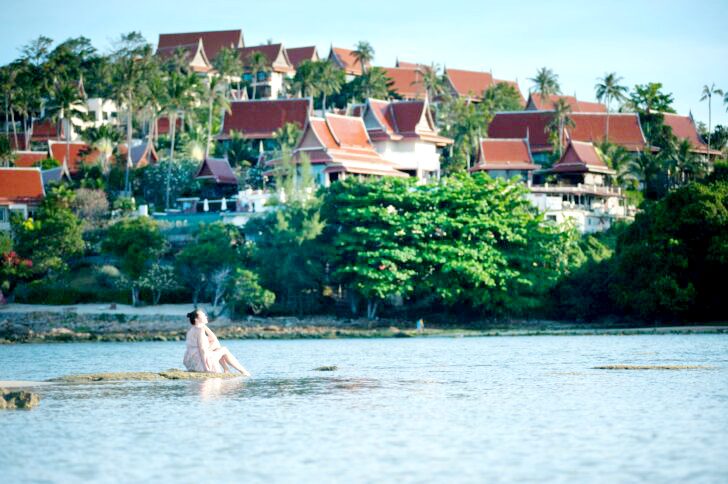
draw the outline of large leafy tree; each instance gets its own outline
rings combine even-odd
[[[508,111],[517,111],[523,109],[523,104],[521,96],[516,87],[510,84],[504,82],[500,82],[491,86],[483,92],[482,103],[485,109],[492,113]]]
[[[138,217],[131,219],[124,219],[109,227],[106,238],[103,243],[104,250],[118,257],[120,262],[120,267],[128,280],[131,291],[133,305],[138,305],[140,301],[139,292],[143,284],[144,276],[153,264],[157,262],[168,246],[166,241],[155,221],[147,217]]]

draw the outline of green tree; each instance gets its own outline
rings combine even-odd
[[[308,97],[315,98],[319,93],[317,86],[317,80],[320,71],[319,62],[308,60],[304,60],[299,64],[293,77],[285,79],[287,92],[292,95],[297,96]],[[328,63],[328,61],[319,61],[324,62]]]
[[[119,258],[121,270],[129,281],[132,298],[132,303],[135,307],[140,303],[139,292],[142,286],[143,278],[152,265],[157,262],[166,249],[167,244],[156,222],[148,217],[140,217],[131,219],[124,219],[109,227],[106,238],[103,243],[103,249]]]
[[[103,173],[108,174],[110,168],[109,163],[110,158],[114,150],[118,144],[121,138],[120,134],[110,125],[105,124],[98,127],[90,127],[83,132],[83,136],[86,142],[100,153],[100,160]]]
[[[205,148],[205,158],[209,157],[209,148],[212,144],[212,135],[213,111],[218,110],[221,114],[225,112],[230,112],[230,104],[224,79],[221,75],[215,75],[209,78],[205,88],[205,92],[208,103],[207,141]]]
[[[258,76],[262,74],[267,76],[271,69],[269,60],[267,58],[261,51],[253,51],[248,57],[245,63],[245,69],[253,76],[252,93],[252,99],[256,99],[257,90]]]
[[[549,133],[552,140],[557,146],[559,159],[563,154],[563,142],[566,128],[575,126],[573,120],[570,116],[572,109],[570,104],[560,97],[554,104],[553,109],[553,118],[546,127],[547,133]]]
[[[230,81],[236,81],[239,92],[240,88],[240,80],[243,70],[242,62],[236,50],[232,48],[224,47],[219,50],[217,55],[212,62],[214,67],[218,74],[222,78],[225,88],[225,95],[230,98]]]
[[[539,94],[545,103],[551,96],[561,94],[561,89],[558,80],[558,75],[556,74],[550,69],[546,67],[542,67],[537,72],[536,77],[528,79],[534,84],[533,91]]]
[[[644,85],[636,85],[629,96],[628,107],[637,112],[649,114],[656,113],[675,113],[674,109],[672,108],[673,98],[672,94],[661,91],[663,87],[662,83],[656,83],[652,82]]]
[[[258,314],[273,305],[275,301],[275,295],[271,291],[267,290],[260,286],[257,275],[252,271],[237,267],[229,282],[230,288],[230,299],[229,306],[233,314],[245,314],[248,310]]]
[[[352,51],[352,55],[360,65],[362,69],[362,74],[365,74],[367,72],[367,68],[373,59],[375,52],[373,48],[369,42],[365,41],[359,41],[356,45],[354,50]]]
[[[293,150],[297,144],[302,133],[302,130],[294,123],[287,123],[274,133],[274,138],[280,150],[289,152]]]
[[[51,100],[47,108],[47,110],[51,117],[57,121],[59,126],[59,134],[65,122],[67,129],[65,130],[66,154],[64,161],[64,166],[66,169],[71,162],[70,157],[71,127],[75,124],[80,124],[81,118],[86,112],[84,100],[78,86],[70,82],[65,82],[57,81],[54,85],[51,95]]]
[[[606,104],[607,108],[607,123],[605,140],[608,141],[609,137],[609,125],[610,107],[612,101],[623,102],[626,98],[627,87],[620,84],[622,77],[620,77],[614,72],[605,74],[603,78],[598,79],[598,82],[595,86],[597,100]]]
[[[387,75],[386,71],[379,67],[372,67],[360,76],[357,77],[350,82],[350,88],[354,99],[362,102],[369,98],[373,98],[386,99],[392,96],[391,90],[392,80]]]
[[[317,66],[315,78],[315,90],[321,94],[321,100],[322,112],[326,112],[326,101],[327,97],[339,92],[345,81],[344,72],[337,68],[331,63],[327,61],[320,61],[316,63]]]
[[[140,288],[149,290],[152,294],[152,301],[154,305],[159,304],[161,297],[164,293],[173,291],[179,287],[176,276],[175,271],[173,266],[165,264],[153,263],[147,271],[140,277],[139,284]]]
[[[523,109],[522,99],[520,94],[517,89],[512,85],[504,82],[500,82],[491,86],[483,92],[482,105],[491,113],[510,111],[517,111]]]
[[[724,94],[722,90],[716,88],[714,82],[711,86],[705,85],[703,87],[700,100],[701,102],[707,100],[708,104],[709,111],[708,132],[708,146],[711,146],[712,115],[712,96],[715,95],[719,96],[723,96]]]

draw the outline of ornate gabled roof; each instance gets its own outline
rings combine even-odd
[[[268,61],[268,67],[274,72],[287,73],[295,70],[287,55],[286,50],[281,43],[276,44],[266,44],[238,49],[239,56],[245,68],[247,68],[249,63],[250,57],[253,53],[258,52],[262,53]]]
[[[609,141],[623,146],[630,151],[641,151],[647,146],[639,120],[639,116],[635,113],[573,113],[568,116],[574,122],[574,126],[566,129],[563,135],[565,140],[570,140],[599,143],[606,139],[607,131],[607,118],[609,122]],[[528,138],[532,153],[550,151],[554,149],[549,140],[548,127],[554,115],[554,111],[520,111],[497,113],[489,125],[488,134],[489,138]]]
[[[329,55],[328,59],[336,64],[340,68],[344,70],[346,74],[353,75],[362,75],[362,66],[354,55],[354,51],[349,49],[339,48],[332,46]],[[369,63],[365,65],[369,68]]]
[[[534,170],[539,167],[534,163],[529,145],[527,139],[501,139],[487,138],[480,140],[479,146],[478,163],[470,171],[509,170]]]
[[[423,73],[421,68],[417,67],[413,68],[387,67],[381,67],[392,82],[388,89],[396,93],[404,99],[424,99],[426,96],[426,90],[423,81]]]
[[[288,123],[295,123],[300,129],[304,128],[310,109],[311,102],[309,98],[299,99],[255,100],[247,101],[234,101],[230,103],[230,111],[225,113],[222,129],[219,139],[228,139],[232,131],[239,131],[245,138],[254,139],[269,139],[273,137],[275,132]]]
[[[185,44],[167,47],[159,47],[156,54],[163,59],[168,59],[174,56],[178,51],[182,51],[185,55],[185,59],[191,71],[196,72],[205,73],[212,70],[212,66],[206,54],[202,38],[190,44]]]
[[[91,165],[97,163],[100,157],[100,152],[94,149],[86,143],[82,142],[70,142],[67,147],[67,142],[50,140],[48,141],[50,157],[56,160],[62,165],[66,166],[68,175],[76,175],[80,170],[82,165]],[[67,160],[67,154],[70,155]]]
[[[219,52],[224,47],[236,49],[244,47],[242,30],[236,29],[237,30],[213,31],[182,33],[160,34],[158,46],[158,50],[172,48],[185,45],[194,44],[200,39],[202,40],[207,57],[211,60],[215,58]]]
[[[406,101],[384,101],[373,99],[368,99],[363,115],[371,139],[375,141],[386,140],[398,141],[404,139],[417,139],[433,143],[442,146],[453,143],[451,139],[439,135],[430,111],[428,103],[424,100]]]
[[[237,185],[238,181],[227,159],[208,158],[203,160],[199,168],[195,177],[197,179],[208,179],[212,180],[217,184],[222,184]]]
[[[606,113],[607,109],[606,105],[595,102],[579,101],[575,96],[557,95],[551,95],[544,99],[539,93],[531,92],[526,105],[526,110],[553,110],[556,102],[562,100],[568,103],[573,113]]]
[[[571,140],[560,160],[556,163],[548,171],[552,173],[576,173],[593,172],[607,174],[614,173],[605,162],[593,143],[576,141]]]
[[[316,61],[320,60],[317,50],[315,46],[306,46],[308,47],[288,48],[286,50],[289,60],[296,70],[302,62],[306,60],[312,61]]]
[[[692,147],[694,152],[703,154],[720,155],[720,150],[708,150],[708,146],[704,139],[699,134],[692,116],[687,116],[671,113],[661,113],[663,116],[663,123],[671,128],[673,135],[682,140],[687,140]]]
[[[39,168],[15,167],[7,168],[3,166],[0,170],[0,203],[4,204],[15,203],[39,203],[45,195],[45,191],[43,183],[41,170]]]
[[[386,176],[407,177],[408,175],[395,169],[393,163],[382,158],[375,150],[368,135],[362,118],[358,117],[327,114],[324,118],[316,117],[310,117],[305,130],[293,154],[295,160],[300,160],[302,156],[308,156],[312,164],[325,164],[327,172],[345,172]]]

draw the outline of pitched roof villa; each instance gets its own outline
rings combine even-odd
[[[68,152],[66,142],[60,141],[48,140],[50,157],[56,160],[63,166],[68,176],[72,176],[78,173],[81,169],[81,165],[90,165],[96,163],[100,157],[100,152],[94,149],[85,142],[72,142],[68,144]],[[70,156],[67,160],[67,152]]]
[[[328,59],[333,62],[347,74],[347,75],[358,76],[362,74],[362,66],[354,55],[354,51],[347,49],[334,47],[332,46],[329,54]],[[365,65],[369,68],[369,63]]]
[[[451,139],[439,135],[435,124],[426,101],[385,101],[373,99],[368,99],[364,113],[364,120],[367,130],[372,141],[413,139],[431,142],[438,146],[444,146],[453,143]]]
[[[368,135],[362,118],[358,117],[327,114],[323,117],[310,117],[303,134],[293,154],[295,160],[300,160],[303,155],[307,155],[313,165],[325,165],[324,173],[327,177],[327,183],[339,178],[343,174],[407,177],[408,175],[395,169],[393,163],[382,158],[374,148]]]
[[[672,129],[672,133],[679,139],[688,141],[692,147],[693,152],[702,154],[721,155],[721,150],[709,149],[707,144],[698,132],[692,116],[684,116],[672,113],[662,113],[664,120],[664,124]]]
[[[176,55],[179,50],[185,54],[185,60],[189,68],[193,72],[202,73],[206,73],[212,70],[212,65],[205,52],[202,39],[198,39],[195,43],[158,48],[157,55],[163,59],[169,59]]]
[[[239,56],[245,68],[249,68],[250,57],[253,53],[258,52],[262,53],[268,61],[268,66],[272,72],[283,73],[288,73],[295,70],[289,59],[285,49],[281,43],[276,44],[265,44],[249,47],[245,47],[238,49]]]
[[[512,81],[496,79],[488,72],[484,72],[454,69],[444,69],[444,75],[454,95],[461,97],[468,98],[474,101],[478,101],[482,99],[483,92],[494,85],[502,83],[509,84],[515,88],[522,100],[522,105],[525,104],[525,100],[516,81]]]
[[[408,100],[415,99],[424,99],[426,96],[426,90],[423,81],[423,72],[421,68],[417,67],[381,67],[392,82],[389,89],[403,98]]]
[[[242,30],[236,28],[235,30],[213,31],[161,34],[159,35],[158,50],[165,49],[194,44],[201,40],[205,49],[205,53],[210,60],[214,59],[223,47],[236,49],[244,47]]]
[[[238,181],[227,159],[209,158],[203,160],[195,176],[196,179],[208,179],[217,184],[232,185],[237,185]]]
[[[609,122],[609,141],[623,146],[628,150],[633,152],[642,151],[647,145],[639,120],[639,116],[635,113],[611,113],[608,117],[607,113],[574,113],[569,116],[574,123],[573,127],[566,128],[563,135],[565,140],[570,140],[599,143],[606,139],[607,118]],[[553,111],[520,111],[497,113],[490,124],[488,130],[488,137],[493,138],[528,138],[532,153],[550,152],[554,149],[550,142],[547,128],[553,117]]]
[[[479,146],[478,161],[471,169],[471,171],[531,171],[540,167],[534,163],[527,139],[499,139],[488,138],[480,140]]]
[[[306,123],[311,103],[310,99],[278,99],[270,100],[234,101],[230,103],[230,111],[225,113],[221,133],[217,138],[222,140],[229,139],[232,131],[240,131],[245,139],[269,139],[273,137],[275,132],[288,123],[293,123],[303,130]]]
[[[568,103],[573,113],[607,113],[607,106],[601,103],[581,101],[577,100],[576,96],[554,95],[549,96],[545,99],[538,93],[530,93],[526,106],[526,110],[553,110],[556,102],[561,99]]]
[[[290,63],[297,69],[300,64],[304,61],[316,61],[320,60],[317,50],[315,46],[306,46],[308,47],[288,48],[286,50]]]
[[[591,143],[571,140],[560,160],[553,165],[548,171],[552,173],[582,173],[587,172],[609,174],[613,172],[604,161],[595,146]]]

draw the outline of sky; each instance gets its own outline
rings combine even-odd
[[[608,72],[616,72],[630,88],[641,83],[662,82],[666,91],[674,94],[676,110],[684,115],[691,111],[698,121],[708,122],[708,103],[698,101],[704,84],[713,84],[728,91],[728,0],[620,0],[584,1],[550,0],[532,1],[450,0],[436,4],[420,0],[375,0],[340,2],[312,0],[289,1],[175,0],[108,0],[52,0],[3,0],[3,11],[13,17],[0,28],[0,63],[4,64],[19,56],[19,47],[41,34],[58,41],[81,35],[90,38],[99,51],[106,52],[122,32],[139,31],[154,45],[161,33],[242,28],[246,45],[257,45],[270,40],[290,47],[316,45],[322,57],[327,55],[330,45],[352,48],[357,41],[366,40],[375,48],[375,65],[393,66],[397,59],[463,69],[491,71],[496,78],[517,80],[525,95],[538,68],[546,65],[557,73],[564,94],[576,94],[579,99],[593,100],[596,80]],[[713,124],[728,124],[728,114],[722,100],[713,98]]]

